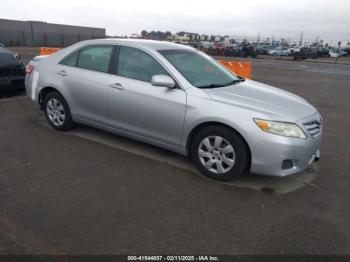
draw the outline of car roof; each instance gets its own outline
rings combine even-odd
[[[152,50],[160,50],[179,49],[194,49],[191,47],[166,41],[147,40],[145,39],[125,39],[113,38],[110,38],[106,39],[98,39],[82,41],[85,43],[94,44],[124,44]]]

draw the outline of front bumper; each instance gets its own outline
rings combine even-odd
[[[297,122],[300,127],[301,127],[307,136],[307,139],[292,138],[280,136],[264,132],[259,130],[259,133],[255,133],[256,138],[249,142],[252,155],[251,173],[274,176],[286,176],[300,172],[304,170],[312,164],[314,160],[318,160],[320,157],[320,148],[322,140],[322,128],[318,135],[314,137],[310,135],[303,125],[304,122],[320,117],[318,113],[306,118],[305,118]]]
[[[0,70],[0,92],[11,92],[24,91],[25,87],[24,88],[25,71],[23,66],[21,65],[17,65],[19,66],[13,66],[1,67]]]
[[[1,83],[1,80],[0,83],[0,92],[14,92],[23,91],[25,90],[24,81],[24,76],[23,79],[20,79],[12,80],[6,83]]]

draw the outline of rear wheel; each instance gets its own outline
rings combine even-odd
[[[71,117],[70,111],[67,103],[63,97],[62,95],[57,92],[50,92],[44,97],[43,108],[44,109],[47,120],[51,127],[57,130],[62,131],[67,131],[72,129],[75,125]]]
[[[190,154],[193,162],[202,174],[213,179],[223,181],[229,181],[242,175],[246,170],[249,164],[249,150],[241,137],[234,131],[228,128],[219,126],[210,126],[199,131],[194,137],[191,146]]]

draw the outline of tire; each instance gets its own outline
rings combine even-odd
[[[74,128],[75,124],[72,119],[69,107],[62,95],[57,92],[53,91],[45,95],[43,102],[43,109],[47,120],[51,127],[56,130],[63,131],[68,131]]]
[[[210,126],[202,129],[196,134],[194,136],[191,143],[190,154],[192,161],[201,173],[210,178],[221,181],[229,181],[239,177],[247,170],[250,164],[250,156],[248,147],[240,135],[233,130],[225,127],[217,126]],[[217,140],[219,147],[215,148],[216,139]],[[229,150],[229,146],[230,144],[233,150]],[[219,145],[220,140],[220,136],[222,139]]]

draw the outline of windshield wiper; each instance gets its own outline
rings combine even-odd
[[[240,77],[237,79],[235,79],[228,83],[220,85],[220,87],[224,87],[240,83],[245,81],[245,79]]]
[[[202,89],[207,88],[214,88],[223,87],[226,85],[218,84],[208,84],[210,85],[198,86],[198,88],[204,88]]]
[[[228,83],[223,85],[223,86],[227,86],[243,82],[246,80],[244,78],[238,77],[238,79],[234,79],[234,80]]]
[[[224,87],[232,85],[246,81],[245,80],[244,78],[240,77],[237,76],[238,79],[235,79],[228,83],[224,84],[211,84],[202,86],[198,86],[198,88],[213,88]]]

